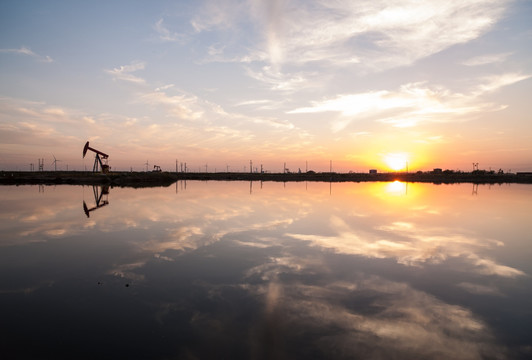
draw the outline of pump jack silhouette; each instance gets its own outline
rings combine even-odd
[[[98,170],[99,164],[101,168],[101,172],[105,174],[109,172],[110,167],[107,163],[109,155],[106,154],[89,146],[89,141],[87,141],[84,147],[83,152],[83,159],[88,151],[86,150],[90,150],[96,153],[93,168],[93,172],[97,172]],[[104,160],[102,163],[102,159]]]

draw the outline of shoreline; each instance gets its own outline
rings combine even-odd
[[[106,174],[78,171],[47,171],[43,172],[15,171],[0,171],[0,185],[56,185],[60,184],[71,185],[108,185],[120,187],[143,187],[168,186],[180,180],[219,181],[259,181],[292,182],[310,181],[319,182],[391,182],[395,181],[410,182],[419,182],[439,184],[465,183],[484,184],[492,184],[513,183],[532,184],[532,173],[520,173],[498,174],[484,171],[466,172],[459,172],[449,171],[439,173],[429,172],[418,172],[414,173],[396,172],[371,174],[367,173],[241,173],[186,173],[164,172],[113,172]]]

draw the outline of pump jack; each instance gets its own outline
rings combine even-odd
[[[108,173],[110,168],[107,162],[109,156],[106,154],[89,146],[89,141],[87,141],[84,147],[83,152],[83,159],[88,151],[86,150],[90,150],[96,153],[93,168],[93,172],[97,172],[98,170],[98,165],[100,165],[102,174],[103,173]],[[104,162],[101,162],[103,158]]]

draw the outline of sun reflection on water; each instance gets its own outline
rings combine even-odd
[[[386,183],[385,188],[385,190],[388,195],[395,196],[404,196],[408,195],[408,183],[396,180],[396,181],[388,183]]]

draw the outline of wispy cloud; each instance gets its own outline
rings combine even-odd
[[[259,2],[250,0],[246,3],[228,1],[207,5],[201,16],[192,21],[196,31],[205,31],[214,28],[242,31],[242,26],[257,28],[263,39],[243,59],[269,62],[273,65],[289,63],[298,64],[313,62],[324,62],[338,65],[357,64],[362,67],[376,70],[405,65],[454,45],[468,42],[485,33],[502,15],[506,1],[494,1],[476,0],[465,3],[458,1],[439,2],[410,0],[399,2],[387,0],[316,2],[297,1],[289,5],[280,1]],[[232,20],[243,12],[247,12],[252,25]]]
[[[164,106],[167,110],[167,114],[185,120],[194,120],[202,117],[203,111],[198,106],[199,99],[195,96],[179,95],[171,96],[163,91],[148,92],[140,96],[140,101],[153,106]]]
[[[479,86],[475,91],[476,94],[480,95],[482,94],[496,91],[503,87],[511,85],[524,80],[528,79],[532,77],[532,75],[527,74],[511,73],[507,73],[503,74],[495,75],[483,78]]]
[[[102,144],[108,144],[107,151],[113,154],[113,166],[120,166],[122,159],[137,158],[148,152],[154,157],[167,157],[169,153],[177,152],[189,158],[217,159],[222,153],[229,157],[238,158],[243,154],[253,152],[263,154],[290,149],[297,150],[308,145],[308,132],[296,128],[290,122],[273,117],[253,117],[235,112],[228,112],[221,106],[191,94],[169,87],[163,87],[157,91],[150,90],[150,83],[132,92],[132,103],[148,105],[151,114],[137,117],[114,113],[91,113],[49,104],[10,98],[0,98],[0,115],[2,119],[0,137],[3,144],[10,144],[11,150],[4,153],[5,158],[11,158],[23,156],[32,158],[46,148],[55,148],[52,152],[62,160],[78,161],[75,150],[62,153],[56,149],[76,149],[86,140],[97,140]],[[142,66],[121,67],[126,74]],[[109,144],[121,144],[117,146],[109,146]]]
[[[233,105],[236,107],[245,107],[256,110],[276,110],[281,108],[287,103],[287,99],[276,100],[272,99],[257,99],[255,100],[249,100],[240,102]]]
[[[264,66],[261,70],[255,71],[250,68],[247,69],[248,76],[267,85],[269,89],[278,91],[291,92],[300,89],[307,89],[313,86],[313,84],[309,82],[308,78],[310,74],[303,73],[303,72],[288,74],[280,71],[270,66]]]
[[[478,66],[496,63],[500,63],[505,61],[512,53],[499,53],[501,54],[496,54],[484,55],[471,58],[466,60],[462,62],[463,65],[470,66]]]
[[[155,91],[163,91],[171,88],[175,86],[175,84],[166,84],[168,85],[164,85],[156,88]]]
[[[241,106],[258,105],[269,104],[273,101],[272,100],[266,99],[260,99],[258,100],[253,100],[243,101],[236,104],[233,106]]]
[[[6,53],[17,54],[26,55],[34,58],[42,62],[50,63],[54,61],[50,56],[44,56],[37,54],[30,49],[26,47],[21,47],[17,49],[0,49],[0,53]]]
[[[255,125],[265,127],[271,131],[291,130],[295,130],[294,125],[287,120],[270,117],[250,116],[234,112],[229,112],[218,104],[208,101],[190,93],[174,88],[173,84],[157,87],[155,91],[145,91],[136,94],[136,101],[149,105],[156,108],[163,109],[163,113],[165,117],[188,121],[193,121],[204,126],[210,126],[217,133],[216,137],[227,137],[226,129],[230,129],[231,133],[238,132],[243,139],[247,139],[250,131],[256,127]],[[120,74],[124,73],[128,74],[141,66],[139,65],[117,72]],[[236,130],[241,127],[246,128],[251,127],[251,129],[245,130]],[[303,131],[300,131],[299,135],[307,133]],[[256,102],[246,103],[249,104],[258,104]],[[272,103],[268,99],[266,103]],[[245,103],[241,103],[240,106],[245,105]],[[262,131],[266,131],[263,127]]]
[[[105,70],[108,74],[112,75],[115,80],[119,80],[139,84],[145,84],[145,80],[132,74],[137,71],[145,69],[145,63],[140,61],[135,61],[128,65],[120,66],[111,70]]]
[[[514,74],[502,74],[495,76],[479,79],[479,84],[468,93],[461,93],[453,92],[442,86],[429,86],[425,83],[411,83],[403,85],[396,91],[384,90],[372,91],[363,93],[339,95],[333,98],[312,102],[311,106],[295,109],[288,112],[289,114],[306,113],[333,112],[339,113],[339,116],[332,121],[332,131],[341,131],[353,121],[362,120],[372,120],[390,124],[396,127],[410,127],[425,122],[454,122],[467,120],[469,116],[475,115],[481,112],[501,110],[506,106],[483,101],[480,96],[518,82],[530,78],[530,75]]]
[[[330,221],[333,228],[339,233],[335,236],[323,236],[299,234],[286,234],[291,237],[309,242],[315,246],[331,249],[339,253],[360,255],[372,258],[391,258],[402,264],[410,266],[421,266],[431,263],[441,263],[450,258],[462,259],[464,263],[461,267],[462,271],[511,278],[526,275],[521,270],[500,264],[491,259],[477,255],[479,248],[502,246],[501,242],[493,240],[477,239],[458,233],[449,234],[447,229],[429,228],[420,229],[416,224],[405,222],[394,222],[388,225],[378,226],[370,232],[365,232],[360,230],[354,231],[344,219],[333,215]],[[374,230],[382,231],[384,233],[380,234]]]
[[[246,17],[241,15],[247,13],[248,3],[237,0],[225,0],[223,1],[214,1],[216,2],[209,1],[205,2],[203,7],[198,15],[193,18],[190,23],[196,32],[209,31],[215,28],[218,29],[225,29],[234,28]]]
[[[491,29],[503,15],[507,1],[485,0],[473,0],[466,3],[458,1],[445,2],[405,0],[400,2],[388,0],[365,0],[354,2],[347,0],[310,2],[299,0],[288,3],[281,1],[229,1],[208,2],[191,22],[195,32],[210,32],[217,30],[204,61],[239,62],[247,65],[247,75],[274,90],[294,92],[311,87],[324,86],[329,76],[338,75],[347,68],[352,72],[367,74],[409,65],[458,44],[463,44],[476,39]],[[477,61],[495,61],[496,59],[478,59]]]
[[[414,289],[408,285],[374,276],[359,275],[354,279],[330,279],[318,285],[308,285],[302,282],[293,281],[288,284],[279,279],[279,274],[289,274],[297,280],[299,274],[328,274],[324,264],[312,259],[295,258],[288,255],[286,257],[273,259],[269,267],[265,264],[255,269],[260,278],[268,280],[264,285],[255,285],[245,284],[247,289],[264,298],[266,311],[275,314],[283,314],[276,323],[276,332],[292,331],[296,323],[302,333],[312,334],[317,331],[326,332],[326,341],[320,342],[320,350],[334,352],[341,346],[343,356],[355,358],[367,351],[368,346],[373,349],[371,355],[375,358],[409,358],[419,356],[423,358],[433,358],[438,357],[458,359],[478,358],[487,353],[504,358],[504,349],[496,343],[488,325],[466,308],[446,303],[424,292]],[[345,306],[354,298],[364,295],[371,292],[371,298],[361,306]]]
[[[153,27],[158,34],[159,36],[159,40],[160,40],[164,42],[184,42],[186,38],[186,35],[175,32],[170,31],[166,25],[164,23],[164,19],[160,19],[155,23]]]
[[[459,287],[471,293],[481,295],[483,295],[504,296],[500,291],[499,289],[493,286],[489,286],[478,284],[471,283],[467,282],[463,282],[457,285]]]

